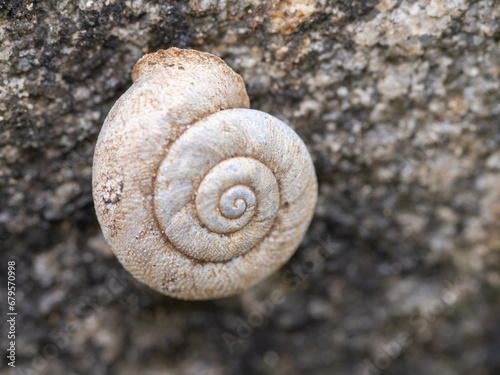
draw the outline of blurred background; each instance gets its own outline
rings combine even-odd
[[[500,49],[500,5],[495,0],[367,0],[287,0],[283,1],[231,0],[154,1],[132,0],[0,0],[0,228],[2,317],[0,371],[7,374],[162,374],[360,374],[463,374],[492,375],[500,373]],[[196,49],[219,55],[245,80],[252,107],[269,113],[288,123],[302,137],[313,157],[319,181],[319,202],[310,229],[292,260],[271,277],[239,295],[215,301],[189,302],[168,298],[135,281],[118,262],[102,237],[92,203],[91,173],[93,149],[103,120],[116,99],[131,85],[131,68],[143,54],[172,46]],[[16,261],[16,368],[7,366],[7,261]]]

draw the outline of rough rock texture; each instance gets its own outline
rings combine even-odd
[[[500,4],[493,0],[388,0],[182,1],[104,0],[54,1],[0,0],[0,223],[2,319],[5,323],[7,259],[16,259],[17,297],[16,367],[7,374],[289,374],[499,374],[500,365],[500,105]],[[212,302],[184,302],[165,297],[131,279],[103,241],[94,212],[91,193],[92,153],[102,121],[113,103],[131,83],[131,68],[143,53],[172,46],[197,49],[217,54],[244,77],[253,108],[270,113],[290,124],[302,137],[313,155],[319,181],[319,205],[306,239],[288,265],[266,281],[240,295]],[[6,329],[1,329],[0,343],[4,354],[7,347]],[[8,366],[2,353],[0,371]]]

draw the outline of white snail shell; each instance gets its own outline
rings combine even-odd
[[[267,276],[288,260],[298,246],[309,225],[317,199],[317,182],[311,158],[304,144],[292,129],[278,119],[259,111],[248,109],[249,102],[242,79],[218,57],[197,51],[172,48],[147,55],[140,59],[132,71],[133,85],[115,104],[106,118],[96,146],[93,169],[93,193],[97,216],[106,239],[122,264],[139,280],[164,294],[183,299],[212,299],[237,293]]]

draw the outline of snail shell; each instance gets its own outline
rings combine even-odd
[[[259,111],[249,109],[249,100],[241,77],[216,56],[196,51],[172,48],[146,55],[137,62],[132,73],[133,85],[115,104],[106,118],[96,145],[93,169],[93,193],[97,216],[105,237],[122,264],[140,281],[165,294],[182,299],[212,299],[237,293],[267,276],[288,260],[298,246],[309,225],[317,199],[317,182],[311,158],[304,144],[292,129],[278,119]]]

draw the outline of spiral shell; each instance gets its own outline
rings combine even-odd
[[[105,237],[122,264],[139,280],[164,294],[183,299],[211,299],[238,293],[270,274],[288,260],[298,246],[309,225],[317,199],[317,182],[311,158],[304,144],[292,129],[278,119],[259,111],[248,109],[249,102],[242,79],[220,59],[207,53],[173,48],[146,55],[138,61],[132,72],[133,85],[115,104],[107,117],[99,136],[94,156],[93,177],[93,193],[97,215]]]

